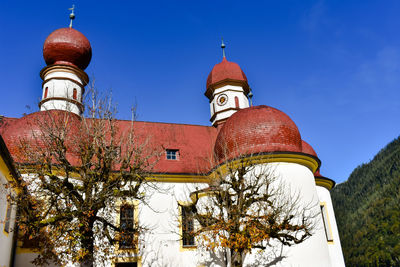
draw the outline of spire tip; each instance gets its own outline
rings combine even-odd
[[[67,10],[71,10],[71,12],[69,16],[70,20],[69,28],[72,28],[72,23],[75,18],[74,9],[75,9],[75,5],[73,4],[71,8],[70,8]]]
[[[224,43],[223,38],[221,38],[222,42],[221,41],[221,46],[223,54],[223,59],[226,58],[225,50],[225,46],[226,47]]]

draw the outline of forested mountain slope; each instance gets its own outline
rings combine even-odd
[[[343,250],[347,266],[400,266],[400,136],[382,149],[368,164],[363,164],[355,169],[346,182],[338,185],[331,191]]]

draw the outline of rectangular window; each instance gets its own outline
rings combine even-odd
[[[166,159],[171,160],[178,160],[179,152],[178,154],[179,150],[173,149],[167,149],[166,152]]]
[[[10,224],[12,208],[10,201],[8,199],[7,204],[6,216],[5,220],[4,231],[7,233],[9,233],[10,229]]]
[[[131,248],[135,248],[134,227],[134,206],[132,205],[123,205],[120,209],[120,234],[119,247],[123,249]]]
[[[183,247],[190,247],[195,246],[194,229],[194,221],[193,214],[189,207],[181,206],[182,222],[182,243]]]
[[[326,205],[324,204],[322,204],[320,205],[322,218],[323,220],[324,228],[327,240],[328,241],[333,241],[333,236],[329,225],[329,221],[328,219]]]

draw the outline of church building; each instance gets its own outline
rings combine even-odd
[[[245,73],[237,63],[229,61],[225,54],[225,45],[222,44],[223,56],[221,62],[213,66],[205,83],[204,98],[210,105],[210,125],[196,125],[134,121],[134,128],[139,140],[145,143],[145,137],[148,146],[163,151],[152,169],[154,182],[161,190],[153,191],[146,205],[136,201],[132,202],[132,208],[121,212],[117,218],[118,222],[134,220],[141,224],[150,225],[152,230],[139,238],[139,249],[132,252],[117,248],[105,266],[172,266],[176,267],[225,266],[223,262],[216,260],[204,249],[196,238],[192,238],[183,232],[196,227],[196,223],[185,221],[186,206],[193,202],[193,196],[216,186],[212,181],[215,171],[240,158],[255,159],[259,167],[268,166],[272,168],[281,182],[290,187],[290,191],[298,193],[301,205],[317,204],[309,208],[315,215],[315,227],[311,236],[303,242],[290,246],[279,246],[279,260],[261,262],[257,260],[259,253],[249,253],[245,261],[245,266],[279,266],[330,267],[345,266],[330,192],[336,183],[320,174],[321,161],[314,150],[301,136],[300,131],[293,120],[282,111],[266,105],[253,106],[251,101],[252,93]],[[0,133],[15,162],[19,163],[17,147],[20,139],[33,140],[33,136],[38,127],[35,122],[44,118],[48,112],[71,112],[76,119],[80,119],[84,111],[83,96],[90,77],[84,71],[91,61],[92,49],[89,40],[78,30],[71,27],[57,29],[48,36],[44,43],[43,54],[46,65],[39,74],[42,79],[42,95],[38,111],[19,118],[0,117]],[[10,225],[7,220],[10,215],[3,196],[0,211],[0,220],[5,222],[1,227],[0,241],[0,251],[4,251],[3,246],[12,247],[8,234]],[[17,246],[14,255],[14,266],[32,266],[31,262],[36,256],[35,251]],[[117,120],[116,123],[122,131],[130,127],[131,121]],[[7,173],[1,176],[3,180],[9,178]],[[5,171],[8,164],[0,164]],[[0,265],[9,265],[1,259]],[[271,242],[271,249],[278,244]]]

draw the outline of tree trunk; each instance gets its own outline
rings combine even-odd
[[[234,267],[242,267],[244,263],[244,255],[243,251],[231,251],[231,266]]]
[[[82,234],[82,238],[81,242],[82,248],[86,250],[86,252],[85,256],[81,259],[80,264],[81,267],[92,267],[94,264],[94,243],[93,245],[94,239],[93,226],[94,222],[90,221],[87,228],[84,226],[81,227],[80,231]]]

